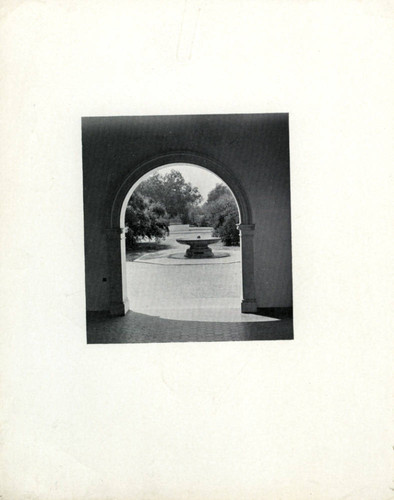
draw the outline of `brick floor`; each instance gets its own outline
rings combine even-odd
[[[206,322],[171,320],[129,311],[124,317],[114,318],[109,318],[99,314],[91,316],[88,321],[88,343],[152,343],[175,342],[197,342],[263,340],[284,340],[293,338],[292,320],[285,320],[269,322],[243,322],[239,323],[233,322]]]

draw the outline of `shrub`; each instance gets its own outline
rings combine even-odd
[[[223,184],[217,184],[216,186],[208,195],[207,201],[202,208],[203,212],[206,214],[206,218],[210,225],[213,226],[214,230],[213,234],[220,237],[223,243],[228,246],[234,246],[239,245],[239,233],[237,226],[239,219],[238,207],[230,190]]]
[[[128,248],[135,246],[138,241],[145,238],[158,240],[163,239],[169,234],[169,217],[163,205],[158,202],[154,202],[135,191],[130,199],[126,209],[125,219],[125,223],[128,229],[126,236],[126,243]]]

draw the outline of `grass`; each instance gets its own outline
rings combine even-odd
[[[160,241],[159,242],[153,241],[143,242],[138,243],[131,249],[127,250],[126,255],[126,261],[133,261],[147,253],[154,253],[160,251],[169,249],[173,247],[171,244],[165,244]]]

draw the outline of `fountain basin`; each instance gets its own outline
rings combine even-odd
[[[190,258],[207,258],[214,257],[213,251],[209,247],[210,243],[211,244],[217,243],[221,238],[202,238],[198,235],[197,238],[180,238],[175,240],[181,244],[189,245],[189,248],[186,250],[185,257]]]

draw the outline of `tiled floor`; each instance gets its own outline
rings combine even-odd
[[[213,322],[170,320],[130,311],[123,317],[113,318],[97,315],[88,319],[88,343],[119,343],[188,342],[233,341],[252,340],[270,340],[289,339],[293,338],[292,320],[285,320],[269,322]]]
[[[90,315],[88,319],[88,343],[137,343],[160,342],[183,342],[292,339],[292,320],[280,320],[253,314],[242,314],[240,310],[241,298],[241,270],[239,248],[224,249],[230,254],[227,258],[191,260],[172,259],[168,256],[181,249],[175,241],[180,229],[167,240],[171,248],[127,263],[128,295],[131,309],[125,317],[111,318],[101,314]]]

